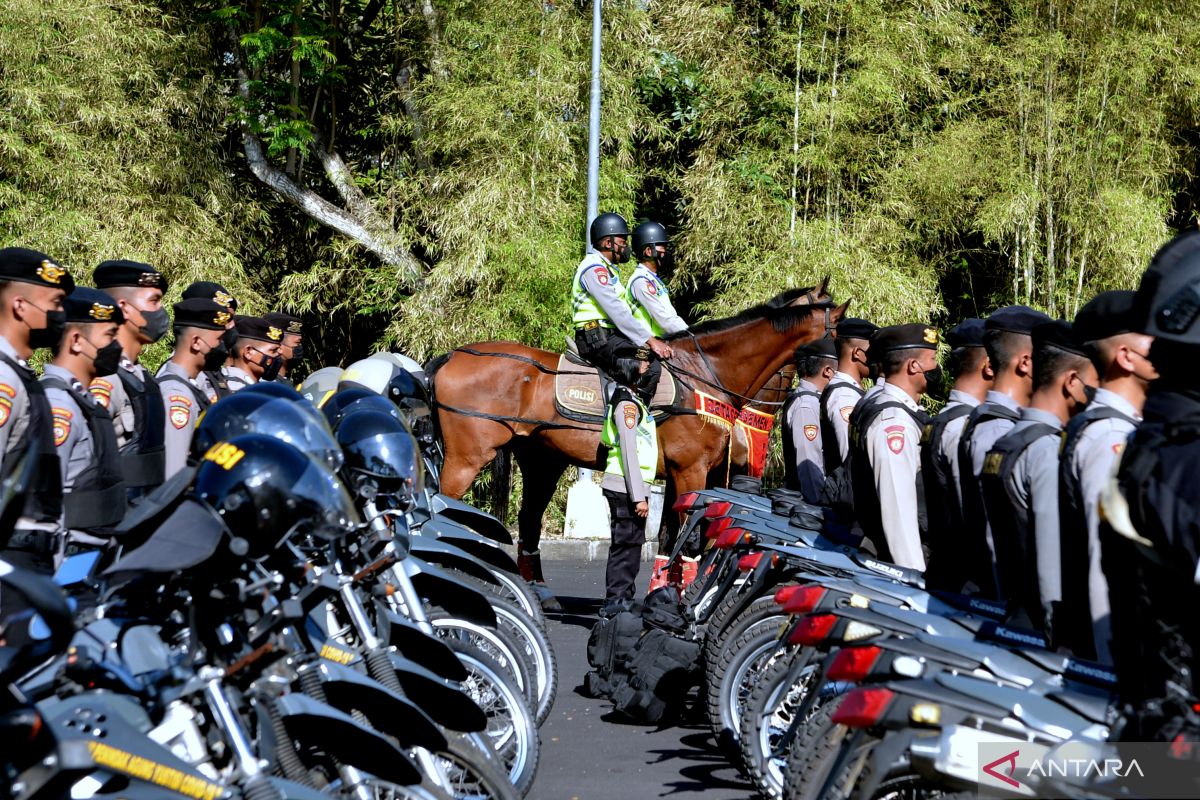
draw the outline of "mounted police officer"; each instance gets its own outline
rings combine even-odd
[[[264,315],[263,319],[270,325],[283,331],[283,337],[280,343],[280,353],[283,358],[283,364],[279,371],[279,379],[290,385],[294,385],[295,372],[299,367],[304,353],[302,340],[303,336],[303,321],[298,317],[282,312],[271,312]]]
[[[939,338],[936,329],[920,323],[880,328],[872,338],[870,346],[880,362],[886,383],[872,401],[859,405],[852,416],[850,426],[850,466],[858,520],[867,538],[873,543],[880,558],[907,568],[924,571],[926,564],[922,546],[922,533],[925,527],[920,458],[921,435],[928,418],[917,401],[928,388],[942,380],[936,357]]]
[[[972,411],[964,427],[959,446],[960,484],[964,525],[950,558],[966,572],[959,577],[971,582],[989,597],[997,597],[998,585],[993,565],[995,557],[979,482],[985,458],[994,443],[1014,426],[1019,418],[1021,408],[1029,403],[1033,386],[1032,350],[1032,328],[1051,320],[1046,314],[1024,306],[1008,306],[995,311],[985,322],[984,344],[994,377],[993,387],[987,391],[984,402]]]
[[[833,377],[837,366],[836,342],[831,338],[824,338],[795,349],[794,358],[799,379],[797,387],[788,397],[781,411],[781,438],[784,454],[785,486],[800,491],[807,501],[814,504],[820,503],[825,480],[820,401],[821,393]]]
[[[160,387],[165,415],[164,468],[165,478],[169,478],[187,466],[193,432],[200,416],[214,401],[201,381],[202,372],[219,370],[229,356],[224,341],[228,331],[226,326],[233,318],[227,307],[210,299],[192,298],[173,305],[175,348],[170,360],[163,364],[156,376]]]
[[[1069,647],[1076,655],[1111,663],[1111,632],[1108,587],[1100,561],[1098,501],[1101,492],[1111,477],[1114,463],[1140,421],[1148,390],[1158,373],[1149,357],[1154,337],[1136,330],[1139,324],[1133,317],[1134,291],[1103,292],[1079,310],[1074,326],[1079,336],[1088,342],[1099,377],[1099,387],[1087,410],[1068,425],[1063,444],[1060,469],[1061,587],[1063,625],[1054,626],[1054,644]]]
[[[861,383],[869,373],[868,353],[872,336],[880,329],[865,319],[847,318],[839,322],[836,329],[836,341],[838,364],[834,375],[821,394],[821,431],[826,476],[830,475],[846,460],[849,449],[848,422],[855,406],[865,393]]]
[[[259,381],[272,381],[276,379],[283,365],[281,349],[284,333],[282,329],[274,326],[261,317],[239,315],[236,319],[237,343],[231,361],[224,370],[231,390],[235,392]]]
[[[961,434],[970,414],[983,400],[992,383],[993,376],[983,343],[984,320],[970,317],[947,331],[945,339],[951,349],[948,361],[953,384],[946,405],[927,425],[923,433],[921,452],[923,481],[925,490],[930,557],[926,578],[927,584],[932,586],[953,585],[953,574],[959,567],[949,557],[953,550],[950,541],[962,532],[962,511],[958,451]]]
[[[1132,328],[1155,338],[1149,354],[1160,376],[1149,386],[1142,421],[1124,447],[1115,478],[1101,494],[1100,530],[1101,558],[1111,597],[1113,657],[1119,681],[1118,693],[1125,708],[1125,729],[1117,735],[1124,741],[1169,741],[1191,750],[1200,739],[1200,688],[1195,684],[1200,670],[1200,616],[1195,613],[1200,604],[1200,485],[1195,472],[1200,459],[1200,378],[1195,367],[1200,355],[1200,232],[1192,231],[1174,239],[1157,252],[1135,295]]]
[[[170,316],[161,303],[168,286],[166,279],[150,265],[128,260],[114,260],[101,263],[92,274],[96,287],[110,295],[117,301],[124,320],[116,334],[123,354],[116,375],[95,377],[89,388],[96,400],[111,413],[121,458],[121,465],[130,501],[135,502],[164,481],[164,437],[166,421],[160,389],[154,377],[137,362],[144,347],[161,339],[170,329]]]
[[[654,334],[646,324],[636,319],[625,300],[625,292],[615,265],[627,262],[630,255],[628,243],[630,232],[624,219],[620,215],[610,212],[599,214],[591,224],[589,232],[594,251],[585,256],[576,269],[572,283],[571,305],[576,345],[581,356],[611,375],[620,383],[633,387],[647,405],[652,400],[662,366],[650,357],[652,353],[660,359],[671,358],[671,348]]]
[[[87,287],[77,287],[65,299],[66,326],[61,339],[52,350],[54,359],[45,366],[41,381],[51,408],[54,442],[59,458],[63,491],[64,524],[67,530],[67,555],[74,549],[87,549],[107,545],[111,528],[123,520],[127,499],[118,444],[111,414],[87,388],[96,377],[113,376],[121,366],[122,348],[116,337],[119,328],[125,321],[117,301],[105,292]]]
[[[34,472],[23,512],[14,532],[0,532],[4,560],[13,565],[44,573],[52,573],[61,529],[62,499],[61,475],[53,435],[53,421],[45,390],[26,361],[36,349],[53,345],[61,338],[65,322],[62,302],[75,285],[70,274],[47,255],[33,250],[15,247],[0,249],[0,477],[9,478],[23,464],[28,467],[27,459],[34,459]],[[19,594],[0,596],[0,613],[8,614],[26,606]]]
[[[1016,624],[1047,632],[1053,625],[1053,603],[1059,599],[1058,585],[1060,544],[1059,537],[1058,463],[1062,429],[1069,419],[1085,409],[1098,378],[1087,349],[1067,322],[1056,321],[1038,325],[1032,332],[1033,393],[1029,405],[1021,409],[1018,422],[993,445],[986,456],[980,480],[987,516],[990,522],[1002,597],[1016,605]]]
[[[227,309],[229,321],[221,344],[227,354],[227,361],[217,368],[206,367],[197,380],[212,402],[230,395],[233,391],[229,385],[225,370],[225,365],[234,352],[238,336],[234,321],[239,304],[236,298],[220,284],[209,281],[195,281],[182,292],[181,300],[204,299],[212,301]]]
[[[670,299],[668,289],[662,278],[671,257],[669,239],[665,227],[654,221],[644,221],[634,229],[632,237],[634,255],[638,262],[628,282],[625,298],[635,318],[645,324],[657,339],[687,330],[687,323],[678,315]]]

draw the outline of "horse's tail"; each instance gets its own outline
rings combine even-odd
[[[507,447],[497,448],[497,454],[491,465],[491,513],[507,525],[513,478],[512,462],[513,460],[511,450]]]

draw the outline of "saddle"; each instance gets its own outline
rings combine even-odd
[[[557,413],[575,421],[602,425],[607,417],[607,408],[616,384],[612,378],[581,358],[572,339],[568,338],[566,352],[560,355],[555,378],[555,400]],[[650,405],[652,415],[657,423],[670,414],[680,390],[677,380],[668,370],[664,370]]]

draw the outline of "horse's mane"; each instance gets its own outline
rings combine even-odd
[[[690,335],[699,335],[724,332],[742,325],[763,320],[769,320],[777,331],[785,331],[795,326],[815,308],[826,308],[834,306],[831,298],[804,305],[789,305],[794,301],[811,293],[817,287],[807,287],[786,290],[768,301],[742,311],[731,317],[710,320],[694,325],[690,329],[665,337],[668,342]]]

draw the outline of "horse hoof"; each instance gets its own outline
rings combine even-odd
[[[561,603],[544,582],[530,582],[530,586],[539,600],[543,611],[559,612],[563,610]]]

